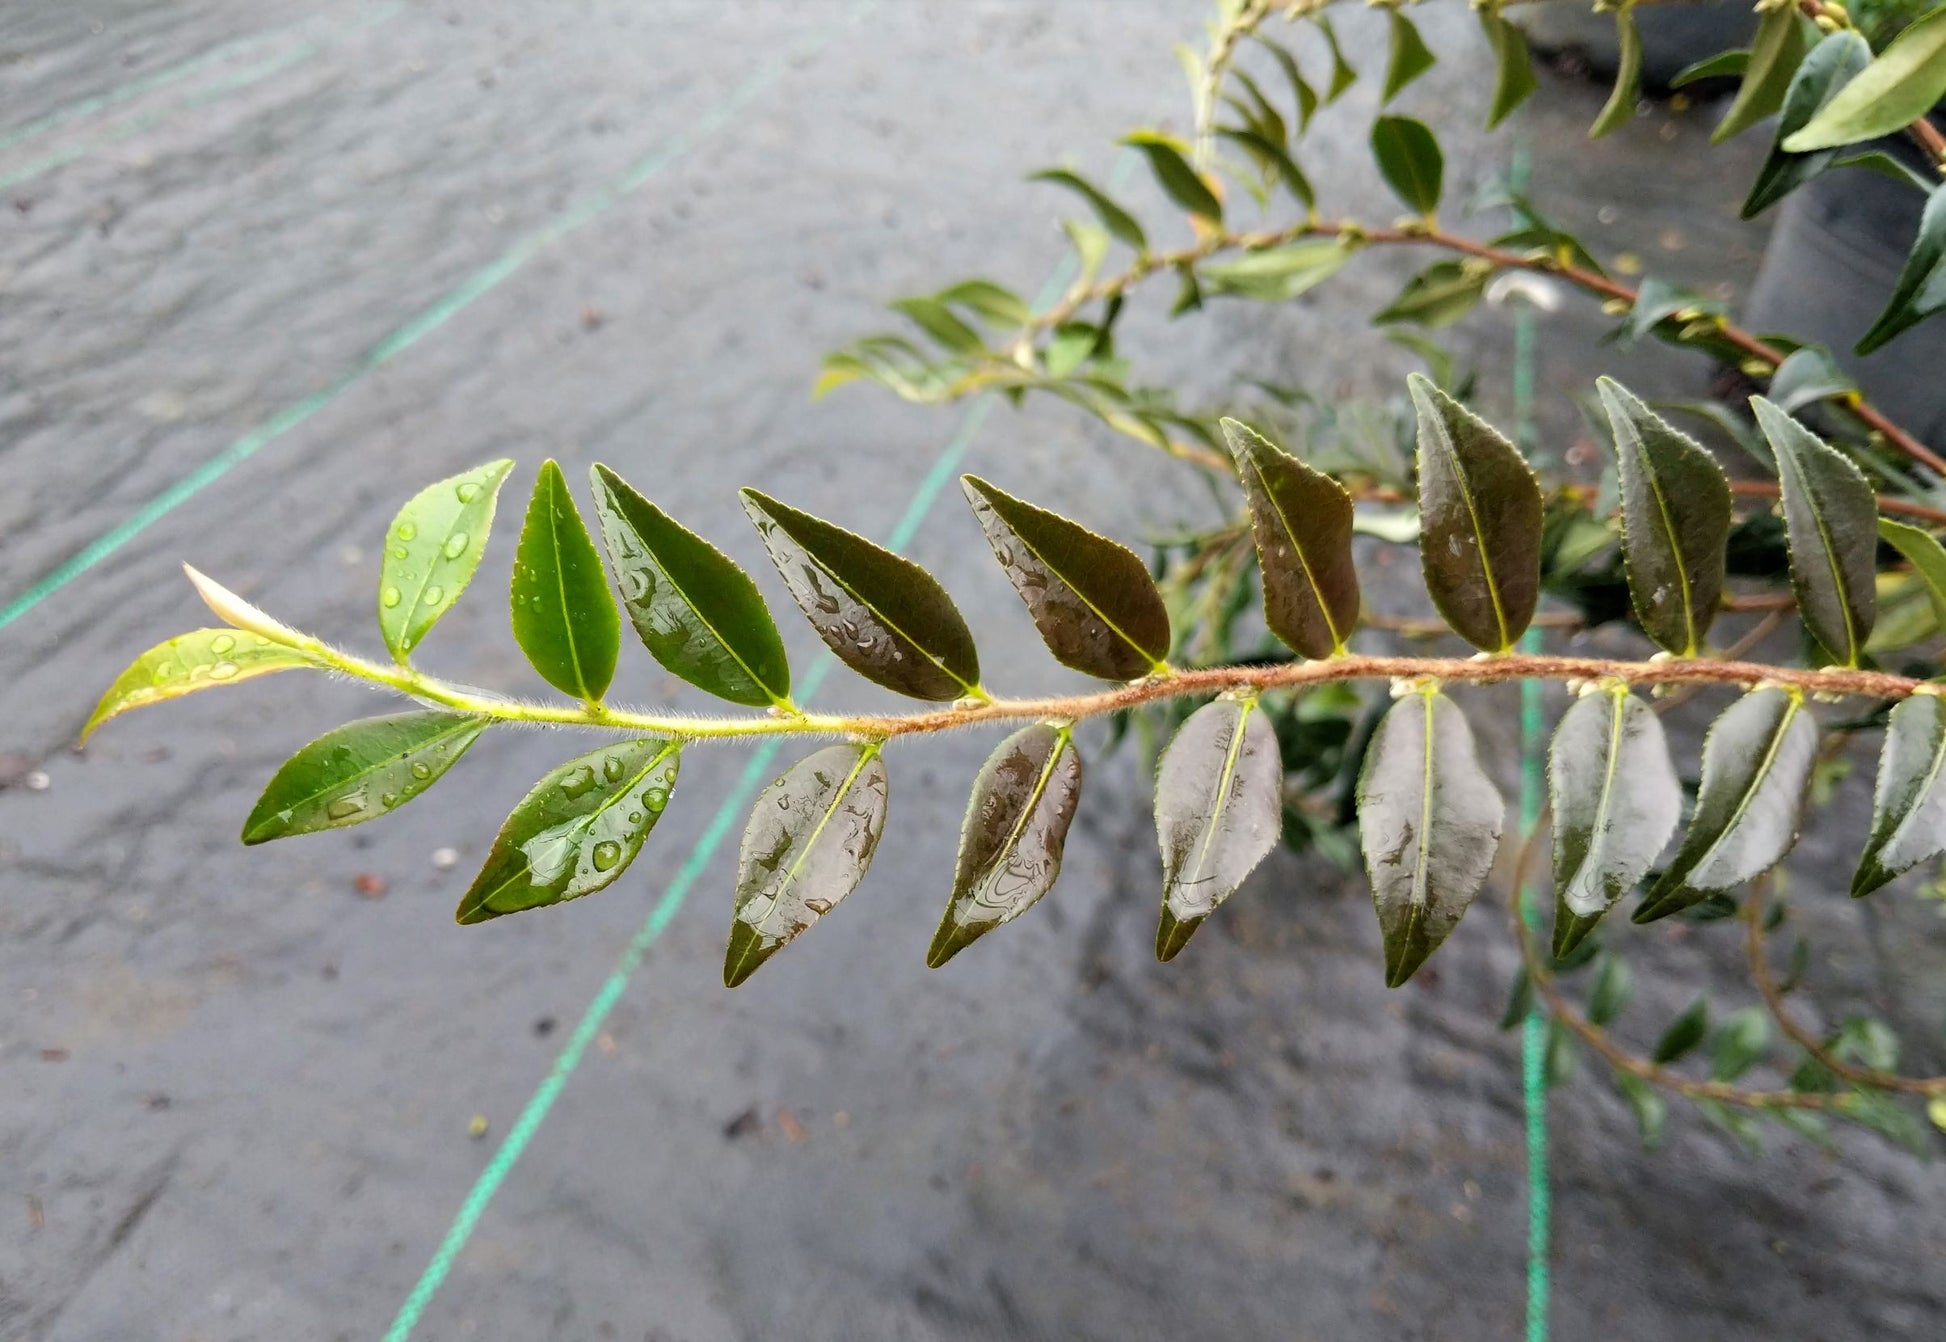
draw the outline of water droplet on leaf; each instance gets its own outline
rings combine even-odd
[[[402,594],[397,587],[387,586],[381,594],[381,604],[389,609],[397,607],[402,599]]]
[[[603,841],[596,844],[591,855],[592,864],[599,871],[607,871],[615,867],[620,860],[622,851],[619,843],[612,841]]]

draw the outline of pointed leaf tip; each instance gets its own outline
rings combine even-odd
[[[1793,585],[1803,623],[1834,657],[1851,666],[1858,665],[1876,616],[1877,504],[1870,482],[1854,463],[1763,397],[1750,398],[1760,428],[1776,454]]]
[[[1869,895],[1909,869],[1946,854],[1946,702],[1937,694],[1915,694],[1896,705],[1889,716],[1874,794],[1874,810],[1868,841],[1851,886],[1853,898]]]
[[[102,723],[131,709],[283,670],[322,665],[307,653],[228,626],[191,631],[154,646],[133,661],[104,693],[80,733],[78,744],[85,744]]]
[[[378,616],[381,633],[389,651],[401,666],[442,615],[454,605],[478,569],[494,519],[499,491],[515,464],[511,459],[499,459],[431,484],[408,501],[395,516],[385,538],[378,596]]]
[[[1255,700],[1219,699],[1198,709],[1183,723],[1157,763],[1155,813],[1164,872],[1162,909],[1156,944],[1158,960],[1172,960],[1203,920],[1234,892],[1275,846],[1283,823],[1283,773],[1275,729]]]
[[[489,723],[485,717],[443,710],[420,710],[353,722],[328,732],[285,761],[267,785],[242,828],[241,841],[250,846],[278,838],[348,826],[381,817],[411,801],[437,781],[466,752]]]
[[[620,617],[608,585],[600,556],[577,509],[558,463],[548,458],[539,470],[518,543],[510,590],[512,631],[533,668],[556,690],[598,704],[611,683],[620,649]]]
[[[1260,567],[1265,618],[1273,634],[1304,656],[1320,660],[1343,650],[1356,626],[1361,601],[1352,548],[1354,510],[1350,493],[1336,481],[1277,448],[1249,427],[1228,418],[1220,421],[1246,495]]]

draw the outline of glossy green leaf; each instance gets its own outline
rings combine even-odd
[[[1805,56],[1794,75],[1781,104],[1774,142],[1742,207],[1741,216],[1749,220],[1831,166],[1837,151],[1788,152],[1783,145],[1869,63],[1872,52],[1862,35],[1846,29],[1826,37]]]
[[[948,352],[958,354],[983,355],[986,348],[983,337],[954,313],[944,302],[932,297],[911,297],[893,301],[888,305],[908,318],[936,343]]]
[[[746,488],[741,491],[744,505],[795,602],[836,657],[865,678],[900,693],[924,700],[945,701],[973,694],[979,687],[979,663],[973,637],[948,593],[923,567],[854,533]]]
[[[550,459],[541,466],[518,544],[511,587],[511,614],[514,637],[536,671],[555,688],[592,703],[600,701],[612,679],[620,649],[620,621],[599,554],[579,514],[557,463]]]
[[[1478,762],[1471,729],[1455,703],[1434,689],[1410,692],[1393,704],[1372,735],[1358,779],[1357,802],[1361,844],[1383,938],[1387,986],[1396,988],[1406,982],[1447,937],[1481,888],[1494,863],[1504,812],[1501,796]]]
[[[1587,1015],[1590,1022],[1599,1026],[1606,1026],[1619,1016],[1626,1007],[1632,993],[1633,977],[1628,962],[1618,955],[1609,954],[1601,957],[1601,965],[1588,998]]]
[[[1183,145],[1175,139],[1159,132],[1139,131],[1124,137],[1122,143],[1138,149],[1144,156],[1158,182],[1171,200],[1186,211],[1219,225],[1222,221],[1222,205],[1204,178],[1190,164]]]
[[[1852,882],[1851,893],[1855,898],[1871,894],[1905,871],[1946,854],[1946,703],[1936,694],[1916,694],[1900,702],[1889,715],[1874,795],[1874,810],[1869,839]]]
[[[1226,418],[1220,422],[1246,494],[1261,571],[1265,618],[1271,632],[1303,656],[1320,659],[1343,651],[1357,623],[1360,597],[1352,550],[1354,507],[1348,491],[1334,479],[1287,454],[1238,421]]]
[[[1048,648],[1063,665],[1105,679],[1130,681],[1164,667],[1171,639],[1168,612],[1146,566],[1134,552],[1063,517],[1015,498],[969,474],[961,479],[964,493],[1006,575],[1022,599]]]
[[[842,744],[825,747],[792,766],[764,790],[756,802],[742,838],[733,918],[724,964],[724,983],[734,988],[855,889],[868,870],[885,823],[889,783],[879,745]]]
[[[760,593],[746,572],[708,542],[680,525],[602,464],[591,471],[596,513],[626,612],[646,647],[661,665],[688,682],[729,701],[754,707],[790,704],[790,675],[784,644]]]
[[[1557,959],[1572,953],[1616,902],[1640,881],[1674,832],[1681,814],[1681,788],[1659,719],[1649,707],[1618,683],[1579,697],[1562,717],[1550,750],[1548,772],[1554,839],[1553,869],[1557,906],[1552,950]]]
[[[1284,146],[1254,129],[1231,127],[1218,127],[1217,134],[1240,145],[1269,173],[1273,174],[1307,210],[1316,207],[1315,193],[1308,179]]]
[[[1940,628],[1946,628],[1946,549],[1930,532],[1889,519],[1881,518],[1878,524],[1879,539],[1891,546],[1911,564],[1924,587]]]
[[[1855,347],[1857,354],[1869,354],[1919,322],[1946,307],[1946,186],[1933,191],[1923,209],[1916,237],[1895,282],[1887,306]]]
[[[352,825],[385,815],[421,794],[464,754],[488,723],[485,717],[443,710],[419,710],[349,723],[311,742],[284,763],[270,781],[243,826],[242,843],[252,845],[287,836]]]
[[[1308,239],[1245,253],[1233,261],[1204,264],[1199,273],[1212,291],[1267,302],[1288,301],[1331,278],[1354,253],[1335,239]]]
[[[78,738],[83,744],[103,722],[131,709],[283,670],[322,665],[305,652],[273,642],[265,637],[224,627],[191,631],[150,648],[128,666],[101,697]]]
[[[1807,345],[1790,353],[1773,373],[1767,396],[1787,414],[1794,414],[1803,407],[1856,391],[1856,382],[1838,366],[1829,352],[1818,345]]]
[[[1751,54],[1747,48],[1724,51],[1697,61],[1681,69],[1671,78],[1669,86],[1673,91],[1707,79],[1722,79],[1739,76],[1747,69]]]
[[[1733,1012],[1718,1029],[1712,1047],[1711,1076],[1713,1080],[1725,1082],[1736,1080],[1763,1058],[1769,1044],[1769,1017],[1762,1007],[1750,1007]]]
[[[499,489],[515,464],[504,458],[442,480],[419,492],[399,511],[387,533],[381,569],[378,608],[380,628],[387,647],[402,666],[435,622],[456,602],[479,566],[495,513]]]
[[[1434,329],[1443,328],[1463,317],[1478,304],[1493,273],[1489,266],[1451,260],[1436,262],[1414,275],[1390,304],[1373,316],[1372,321],[1380,325],[1408,322]]]
[[[662,814],[678,774],[679,744],[656,738],[638,738],[607,745],[565,763],[544,776],[514,809],[494,840],[484,865],[458,906],[456,920],[464,925],[576,898],[604,889],[623,874]]]
[[[1489,104],[1487,129],[1495,128],[1536,90],[1537,84],[1525,35],[1518,27],[1491,10],[1479,10],[1480,21],[1495,57],[1495,81]]]
[[[1725,575],[1727,541],[1732,519],[1732,499],[1726,475],[1711,453],[1667,423],[1619,384],[1604,376],[1596,384],[1613,433],[1619,466],[1626,572],[1632,605],[1643,630],[1663,648],[1679,656],[1697,656],[1719,608]]]
[[[1049,890],[1059,874],[1065,839],[1078,802],[1082,774],[1081,761],[1066,729],[1039,722],[1010,735],[987,759],[975,781],[963,825],[951,897],[928,952],[928,967],[938,968],[983,934],[1025,912]]]
[[[1442,192],[1443,156],[1432,131],[1420,121],[1404,116],[1381,116],[1375,120],[1371,133],[1371,148],[1382,175],[1395,194],[1410,209],[1421,215],[1431,215],[1436,209]]]
[[[1510,650],[1531,621],[1539,596],[1543,500],[1533,473],[1511,442],[1420,375],[1411,374],[1408,381],[1418,423],[1418,474],[1421,517],[1421,558],[1428,590],[1437,609],[1457,634],[1489,653]]]
[[[1936,9],[1905,28],[1852,80],[1829,101],[1808,124],[1784,141],[1786,150],[1797,153],[1836,147],[1889,135],[1927,115],[1946,93],[1946,7]]]
[[[1707,1001],[1700,997],[1673,1021],[1663,1034],[1652,1052],[1652,1061],[1659,1065],[1667,1065],[1680,1059],[1700,1044],[1707,1035],[1709,1027],[1709,1014]]]
[[[1389,11],[1388,59],[1381,97],[1381,105],[1388,103],[1409,84],[1432,68],[1436,62],[1435,56],[1425,43],[1417,28],[1401,10],[1394,8]]]
[[[1641,95],[1640,78],[1643,48],[1640,32],[1631,8],[1625,7],[1616,10],[1615,15],[1618,60],[1615,78],[1610,95],[1588,132],[1591,139],[1601,138],[1631,122]]]
[[[1277,844],[1282,825],[1283,773],[1275,727],[1254,699],[1221,698],[1195,711],[1177,732],[1158,761],[1155,810],[1164,873],[1162,906],[1156,941],[1156,958],[1168,962],[1180,952],[1196,929],[1235,890]]]
[[[1314,21],[1324,37],[1331,57],[1332,69],[1324,98],[1326,104],[1333,103],[1356,82],[1357,72],[1349,63],[1345,57],[1335,30],[1328,20],[1318,15]]]
[[[1711,136],[1711,143],[1719,143],[1778,111],[1806,48],[1796,7],[1787,5],[1766,12],[1760,21],[1738,92]]]
[[[1718,718],[1705,739],[1700,790],[1690,826],[1679,851],[1633,916],[1636,923],[1652,922],[1758,877],[1782,860],[1796,840],[1803,799],[1819,744],[1818,727],[1798,696],[1784,689],[1763,688],[1744,695]]]
[[[1763,397],[1751,397],[1758,424],[1776,456],[1789,545],[1792,581],[1803,623],[1824,647],[1845,664],[1856,666],[1877,614],[1875,551],[1878,537],[1876,500],[1870,483],[1856,465]]]
[[[1134,216],[1080,175],[1064,169],[1051,169],[1032,174],[1030,180],[1051,182],[1063,186],[1081,196],[1090,206],[1109,234],[1139,253],[1146,253],[1148,246],[1144,232]]]

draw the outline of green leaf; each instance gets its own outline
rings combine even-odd
[[[1620,384],[1603,376],[1596,384],[1613,433],[1619,466],[1626,574],[1632,605],[1643,630],[1662,647],[1677,656],[1696,657],[1719,608],[1725,575],[1727,541],[1732,519],[1732,498],[1725,473],[1712,454],[1663,420]]]
[[[1525,35],[1518,27],[1490,10],[1479,11],[1480,22],[1495,56],[1496,74],[1486,125],[1489,130],[1496,127],[1535,91],[1537,84]]]
[[[1332,277],[1353,253],[1336,239],[1309,239],[1249,252],[1234,261],[1204,265],[1199,272],[1213,291],[1266,302],[1288,301]]]
[[[848,895],[865,876],[882,833],[887,807],[889,782],[878,743],[829,745],[795,764],[766,788],[755,804],[742,839],[732,924],[724,961],[724,985],[734,988]]]
[[[1839,1113],[1888,1137],[1915,1155],[1925,1157],[1931,1154],[1934,1139],[1924,1119],[1897,1099],[1882,1092],[1855,1089],[1840,1098]]]
[[[1649,1151],[1660,1147],[1663,1139],[1667,1109],[1666,1099],[1649,1083],[1631,1074],[1615,1071],[1613,1075],[1618,1088],[1629,1104],[1637,1122],[1642,1146]]]
[[[1033,318],[1032,308],[1017,295],[992,281],[975,278],[954,284],[934,295],[938,302],[962,308],[1002,328],[1017,328],[1029,324]]]
[[[1792,581],[1802,620],[1824,647],[1847,665],[1856,666],[1876,616],[1877,508],[1872,486],[1856,465],[1761,396],[1750,398],[1759,426],[1776,454],[1787,531]]]
[[[591,471],[596,512],[626,612],[646,647],[660,664],[684,680],[731,702],[760,707],[790,704],[790,674],[784,645],[761,594],[746,572],[708,542],[680,525],[602,464]]]
[[[387,534],[381,569],[378,607],[380,628],[387,647],[401,666],[435,623],[456,602],[479,566],[495,513],[498,491],[515,464],[504,458],[442,480],[417,493],[397,514]]]
[[[1703,752],[1701,787],[1688,832],[1677,855],[1632,917],[1637,924],[1657,920],[1760,876],[1782,860],[1795,841],[1805,792],[1818,748],[1819,730],[1796,693],[1767,687],[1747,693],[1720,716],[1707,735]]]
[[[565,763],[544,776],[514,809],[494,840],[484,865],[458,906],[456,920],[464,925],[576,898],[604,889],[623,874],[662,814],[679,770],[679,744],[658,738],[638,738],[607,745]]]
[[[1832,165],[1836,150],[1795,153],[1786,150],[1783,145],[1869,63],[1872,54],[1864,38],[1854,31],[1845,30],[1832,34],[1812,48],[1799,65],[1781,103],[1774,142],[1741,209],[1741,217],[1750,220]]]
[[[907,317],[935,342],[950,353],[976,356],[985,354],[986,346],[982,335],[958,317],[944,302],[928,297],[911,297],[893,301],[889,306]]]
[[[1544,500],[1531,470],[1513,444],[1418,373],[1407,378],[1418,422],[1418,474],[1421,517],[1421,559],[1429,592],[1442,617],[1462,637],[1487,652],[1509,651],[1530,623],[1539,595]]]
[[[130,709],[288,669],[323,665],[303,651],[275,643],[265,637],[222,627],[197,630],[172,638],[147,650],[123,670],[99,701],[79,735],[83,745],[102,723]]]
[[[1773,373],[1767,396],[1789,415],[1806,406],[1856,391],[1856,382],[1837,365],[1829,352],[1820,346],[1808,345],[1791,352]]]
[[[1677,72],[1670,80],[1670,89],[1681,89],[1703,80],[1739,76],[1747,69],[1751,54],[1748,49],[1736,49],[1722,52],[1695,62]]]
[[[1523,964],[1516,971],[1502,1015],[1498,1023],[1498,1028],[1503,1031],[1519,1027],[1535,1009],[1535,1000],[1530,977]]]
[[[1307,129],[1320,103],[1319,96],[1311,84],[1304,78],[1293,54],[1285,47],[1262,36],[1260,32],[1253,34],[1271,53],[1283,72],[1292,89],[1296,103],[1300,133]]]
[[[1066,835],[1078,801],[1082,769],[1067,728],[1038,722],[1007,737],[988,759],[976,778],[963,825],[951,898],[928,952],[927,966],[937,969],[981,935],[1023,913],[1043,896],[1058,877]]]
[[[1221,425],[1247,498],[1261,571],[1265,619],[1272,633],[1303,656],[1321,659],[1343,651],[1356,625],[1361,601],[1352,549],[1354,509],[1350,494],[1336,480],[1285,453],[1239,421],[1224,418]]]
[[[1313,20],[1324,36],[1332,61],[1332,71],[1324,98],[1326,104],[1333,103],[1354,84],[1357,78],[1357,71],[1349,64],[1344,55],[1334,29],[1327,19],[1317,15]]]
[[[1600,139],[1630,122],[1641,95],[1640,76],[1643,49],[1641,36],[1631,9],[1623,6],[1615,14],[1618,60],[1616,76],[1610,95],[1588,132],[1591,139]]]
[[[1806,48],[1795,6],[1785,5],[1765,13],[1761,19],[1737,95],[1711,135],[1711,143],[1722,142],[1779,110],[1788,87]]]
[[[1736,1080],[1763,1058],[1769,1044],[1769,1023],[1766,1011],[1759,1007],[1750,1007],[1733,1012],[1718,1029],[1712,1047],[1712,1080],[1727,1082]]]
[[[1422,215],[1430,215],[1436,210],[1442,191],[1443,157],[1434,134],[1422,122],[1404,116],[1380,116],[1374,122],[1371,134],[1371,147],[1382,175],[1393,191],[1408,208]]]
[[[1587,1019],[1596,1026],[1606,1026],[1619,1016],[1628,1004],[1632,991],[1632,972],[1626,960],[1617,955],[1609,954],[1602,957],[1601,965],[1588,998]]]
[[[882,686],[922,700],[944,701],[978,693],[979,665],[973,637],[948,593],[923,567],[853,533],[745,487],[741,500],[795,602],[833,653],[857,673]]]
[[[1443,328],[1467,314],[1477,305],[1492,274],[1491,268],[1460,261],[1441,261],[1434,263],[1410,278],[1398,296],[1371,319],[1376,324],[1382,325],[1400,322],[1411,322],[1433,329]]]
[[[1109,680],[1131,680],[1164,668],[1171,639],[1168,612],[1144,562],[1130,550],[1059,515],[1016,499],[976,476],[961,476],[962,488],[1002,568],[1020,596],[1048,648],[1062,665]]]
[[[1647,277],[1641,283],[1630,312],[1629,333],[1632,339],[1640,339],[1652,333],[1665,321],[1683,314],[1686,321],[1688,314],[1704,315],[1721,313],[1724,307],[1721,303],[1654,277]]]
[[[1881,518],[1878,524],[1879,539],[1891,546],[1913,566],[1926,591],[1939,627],[1946,628],[1946,548],[1927,531],[1889,519]]]
[[[1388,103],[1411,82],[1432,68],[1436,62],[1435,56],[1425,43],[1417,28],[1400,9],[1389,10],[1389,41],[1388,60],[1381,97],[1381,105]]]
[[[1076,173],[1063,169],[1051,169],[1032,174],[1029,180],[1052,182],[1065,187],[1083,197],[1110,234],[1140,254],[1147,252],[1148,246],[1144,232],[1135,218],[1111,198]]]
[[[284,763],[270,781],[243,826],[242,843],[252,845],[287,836],[352,825],[390,813],[424,791],[464,754],[488,723],[485,717],[442,710],[419,710],[349,723],[311,742]]]
[[[1275,728],[1254,699],[1221,698],[1200,708],[1181,726],[1157,763],[1155,812],[1164,873],[1162,906],[1156,941],[1156,958],[1166,962],[1176,957],[1199,926],[1238,887],[1277,844],[1282,824],[1283,772]]]
[[[1867,150],[1839,156],[1832,164],[1833,168],[1857,167],[1869,170],[1889,179],[1910,186],[1924,194],[1931,194],[1938,179],[1929,177],[1884,150]]]
[[[511,587],[511,614],[514,637],[536,671],[555,688],[594,704],[599,702],[612,680],[620,647],[620,619],[598,553],[575,506],[558,464],[550,458],[541,466],[518,544]]]
[[[1874,811],[1868,841],[1850,887],[1854,898],[1869,895],[1905,871],[1946,854],[1946,704],[1937,694],[1915,694],[1896,705],[1889,716],[1874,795]]]
[[[1946,307],[1946,186],[1932,191],[1923,210],[1915,240],[1895,282],[1887,306],[1855,347],[1857,354],[1869,354],[1919,322]]]
[[[1680,785],[1658,717],[1621,683],[1580,696],[1562,717],[1551,746],[1548,773],[1553,816],[1556,911],[1553,952],[1557,959],[1572,953],[1610,908],[1640,881],[1675,830],[1681,811]]]
[[[1707,1000],[1699,997],[1671,1023],[1656,1045],[1651,1056],[1653,1063],[1665,1066],[1678,1060],[1699,1045],[1707,1034],[1709,1017]]]
[[[1219,226],[1222,221],[1222,209],[1220,201],[1203,178],[1191,165],[1180,142],[1160,132],[1139,131],[1126,136],[1121,142],[1142,152],[1159,184],[1172,201],[1185,210]]]
[[[1388,988],[1404,984],[1447,937],[1481,888],[1494,863],[1504,812],[1501,796],[1478,762],[1471,729],[1456,704],[1433,688],[1410,692],[1393,704],[1375,730],[1360,771],[1356,795],[1362,849],[1382,933]]]
[[[1269,172],[1273,173],[1307,210],[1315,208],[1315,194],[1309,181],[1285,147],[1255,129],[1219,127],[1216,133],[1241,145]]]
[[[1872,62],[1825,105],[1809,123],[1783,141],[1787,151],[1799,153],[1836,147],[1889,135],[1926,116],[1946,93],[1946,6],[1917,20],[1898,34]]]

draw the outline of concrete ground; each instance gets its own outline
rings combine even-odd
[[[887,535],[966,419],[859,388],[807,402],[820,354],[884,323],[883,300],[979,272],[1031,293],[1059,259],[1058,195],[1022,176],[1064,158],[1105,177],[1125,128],[1183,118],[1171,42],[1196,39],[1199,7],[1165,3],[390,4],[17,0],[0,22],[0,602],[47,589],[0,637],[0,1183],[0,1337],[56,1342],[377,1339],[393,1324],[476,1182],[746,764],[744,749],[692,750],[672,810],[625,880],[594,899],[462,931],[450,909],[509,806],[576,743],[558,734],[491,732],[432,794],[382,825],[244,850],[234,836],[264,778],[302,741],[385,700],[294,674],[127,717],[78,755],[67,748],[103,685],[142,647],[208,621],[175,567],[188,560],[296,625],[369,649],[379,541],[395,506],[423,483],[499,454],[522,461],[481,580],[423,649],[429,667],[507,692],[537,692],[498,601],[521,493],[548,454],[576,481],[603,459],[772,583],[733,492],[748,481],[873,535]],[[890,827],[869,879],[841,913],[733,994],[719,984],[733,857],[722,848],[633,975],[418,1317],[417,1339],[1505,1339],[1521,1331],[1526,1216],[1517,1037],[1494,1028],[1516,956],[1490,899],[1411,989],[1386,992],[1363,883],[1279,854],[1171,966],[1150,956],[1158,874],[1141,759],[1088,742],[1088,781],[1061,885],[1031,916],[934,973],[924,969],[968,781],[990,743],[969,737],[897,750]],[[1555,1338],[1933,1339],[1946,1306],[1946,1176],[1866,1134],[1749,1157],[1680,1109],[1666,1151],[1645,1155],[1613,1090],[1587,1068],[1552,1100]],[[1732,215],[1761,145],[1707,149],[1708,117],[1657,112],[1593,149],[1582,136],[1602,92],[1551,78],[1525,117],[1536,194],[1597,247],[1680,281],[1745,284],[1763,238]],[[1287,312],[1232,305],[1177,327],[1138,313],[1126,344],[1152,376],[1214,399],[1242,373],[1302,380],[1330,396],[1395,394],[1409,356],[1354,325],[1393,293],[1415,258],[1371,255]],[[1870,799],[1860,776],[1817,814],[1793,868],[1799,906],[1823,937],[1811,985],[1834,1014],[1868,1007],[1938,1039],[1940,920],[1904,888],[1853,907],[1842,884]],[[1128,537],[1212,515],[1178,469],[1047,404],[978,424],[968,466]],[[952,586],[1002,692],[1063,685],[950,490],[909,547]],[[1569,399],[1607,370],[1652,396],[1694,391],[1704,370],[1673,353],[1599,350],[1600,314],[1571,298],[1539,342],[1542,439],[1563,452],[1580,432]],[[1460,6],[1423,12],[1448,60],[1401,101],[1445,133],[1451,201],[1504,171],[1510,141],[1478,132],[1479,40]],[[1706,982],[1740,1005],[1733,936],[1629,930],[1642,981],[1622,1033],[1644,1042]],[[1314,134],[1306,164],[1331,201],[1375,221],[1394,214],[1364,157],[1370,78]],[[1457,330],[1494,414],[1508,409],[1509,318],[1484,309]],[[1466,693],[1497,776],[1516,777],[1511,692]],[[630,645],[617,697],[702,706]],[[1373,605],[1403,612],[1419,599],[1408,568],[1373,579]],[[1347,49],[1374,74],[1378,27],[1355,15]],[[133,517],[147,523],[86,565],[63,565]],[[819,702],[864,706],[881,697],[838,675]],[[781,610],[795,665],[810,665],[814,639]],[[1690,761],[1709,703],[1683,716],[1677,740]]]

